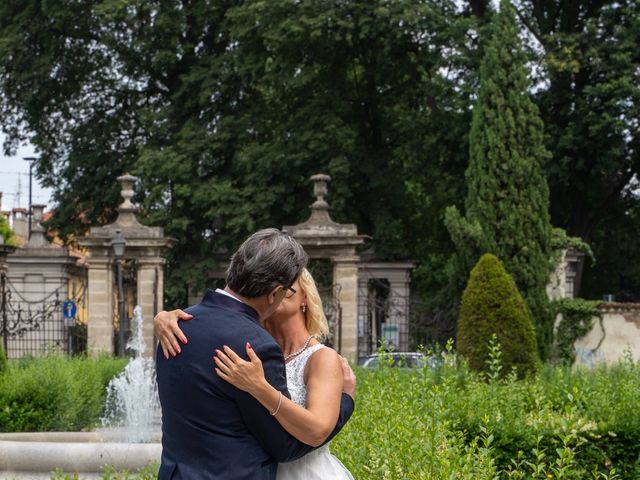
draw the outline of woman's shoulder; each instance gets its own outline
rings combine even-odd
[[[315,350],[310,356],[307,362],[308,368],[320,368],[324,369],[335,368],[341,369],[340,360],[340,354],[332,348],[322,344],[317,344],[311,347]]]

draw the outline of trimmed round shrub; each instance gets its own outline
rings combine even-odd
[[[465,290],[463,294],[457,328],[457,349],[468,361],[471,368],[478,371],[486,371],[488,367],[490,341],[495,333],[502,353],[501,360],[503,373],[509,373],[514,366],[520,377],[536,372],[539,367],[539,360],[535,333],[527,307],[512,278],[506,271],[502,263],[494,254],[484,254],[472,270]]]

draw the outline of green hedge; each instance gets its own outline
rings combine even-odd
[[[358,383],[357,407],[352,419],[332,443],[331,448],[358,480],[434,480],[447,479],[470,480],[519,479],[640,479],[640,411],[637,407],[637,394],[640,390],[640,366],[628,359],[612,369],[603,367],[590,371],[547,365],[536,375],[520,381],[513,374],[502,379],[492,371],[484,377],[472,371],[450,351],[443,354],[444,364],[436,370],[405,370],[383,365],[376,370],[357,369]],[[124,360],[108,358],[95,359],[54,357],[9,363],[8,370],[0,376],[0,430],[7,431],[84,429],[94,425],[102,413],[105,388],[109,380],[124,367]],[[499,370],[495,353],[490,368]],[[156,466],[140,477],[153,476]],[[104,478],[126,478],[114,473]],[[73,478],[59,472],[56,478]]]
[[[614,368],[600,368],[594,371],[573,371],[564,367],[545,366],[539,374],[524,380],[517,380],[513,374],[505,379],[489,381],[460,364],[454,355],[448,355],[446,365],[439,371],[407,371],[386,367],[373,371],[358,369],[358,395],[356,412],[341,434],[332,442],[332,450],[359,480],[384,478],[389,480],[484,479],[640,479],[640,411],[636,395],[640,390],[640,367],[629,361]]]
[[[43,358],[35,358],[9,362],[7,368],[0,376],[0,432],[50,431],[78,431],[96,425],[103,412],[107,385],[110,379],[124,368],[126,360],[106,357],[93,359],[82,357],[69,358],[58,355],[53,355]]]

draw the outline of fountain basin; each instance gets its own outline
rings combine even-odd
[[[122,443],[123,433],[116,431],[106,431],[102,432],[45,432],[23,433],[0,433],[0,480],[12,480],[27,479],[38,480],[51,479],[51,472],[58,468],[69,473],[77,473],[81,479],[98,479],[103,478],[100,472],[103,467],[110,466],[117,470],[126,470],[134,472],[152,463],[160,461],[161,453],[160,434],[155,434],[152,439],[153,443]]]

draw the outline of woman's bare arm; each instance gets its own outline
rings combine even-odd
[[[182,352],[178,341],[179,339],[183,344],[187,344],[187,339],[178,325],[178,320],[191,320],[193,316],[179,309],[171,311],[161,311],[155,316],[153,321],[154,327],[154,336],[158,339],[164,355],[168,360],[169,356],[173,357]]]
[[[334,350],[327,348],[320,349],[311,356],[307,364],[305,375],[307,386],[307,409],[303,408],[284,396],[265,380],[260,360],[252,349],[247,345],[248,362],[239,357],[228,347],[224,347],[224,352],[217,350],[216,361],[216,373],[222,378],[240,389],[249,393],[271,412],[276,412],[276,418],[285,430],[302,442],[314,446],[322,445],[334,429],[338,418],[343,387],[343,373],[340,356]]]

